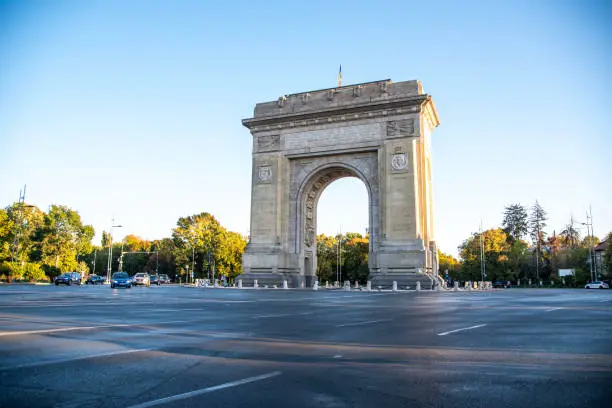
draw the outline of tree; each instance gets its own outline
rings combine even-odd
[[[53,267],[53,272],[62,271],[60,272],[75,271],[82,267],[79,262],[78,258],[81,254],[85,255],[90,253],[92,248],[91,241],[94,235],[94,230],[92,226],[83,224],[79,214],[75,211],[66,206],[56,205],[52,205],[44,218],[44,226],[40,229],[41,245],[41,260],[43,264],[47,266],[47,271],[52,270],[48,267]]]
[[[567,223],[564,230],[560,234],[562,238],[565,247],[574,248],[579,243],[580,239],[580,235],[578,231],[575,226],[575,222],[571,216],[569,223]]]
[[[546,227],[546,213],[537,200],[532,208],[531,216],[529,220],[530,232],[536,251],[536,278],[539,279],[540,275],[540,257],[545,236],[544,228]]]
[[[502,224],[503,229],[514,241],[519,240],[529,232],[528,214],[526,208],[520,204],[512,204],[505,207],[504,218]]]
[[[608,275],[612,274],[612,232],[610,232],[607,237],[606,243],[606,247],[603,260],[604,270],[607,271]]]
[[[335,237],[327,236],[323,234],[317,235],[317,277],[320,282],[331,281],[336,281],[336,271],[338,258],[337,255],[337,245],[338,241]]]
[[[501,228],[485,230],[482,234],[485,258],[486,273],[485,280],[507,280],[511,273],[511,264],[508,255],[511,248],[508,242],[507,235]],[[474,233],[471,237],[465,240],[459,248],[463,264],[462,273],[464,270],[467,280],[481,280],[481,233]]]
[[[446,254],[439,250],[438,251],[439,267],[439,271],[443,273],[448,272],[450,278],[457,281],[461,280],[461,262],[453,257],[452,255]]]

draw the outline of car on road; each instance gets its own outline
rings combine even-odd
[[[110,287],[113,288],[120,287],[131,288],[132,284],[129,274],[126,272],[115,272],[112,276],[110,284]]]
[[[159,277],[160,284],[167,284],[171,283],[171,281],[167,274],[160,274]]]
[[[606,282],[600,281],[596,281],[588,283],[585,285],[585,289],[591,289],[596,288],[603,289],[607,289],[610,287],[609,286]]]
[[[150,284],[153,285],[160,285],[159,275],[153,274],[154,275],[150,275]]]
[[[510,286],[510,282],[504,281],[497,281],[492,283],[493,288],[509,288]]]
[[[138,273],[134,275],[133,280],[133,284],[136,286],[141,285],[146,286],[150,286],[150,277],[148,273]]]
[[[74,272],[67,272],[55,278],[54,282],[55,286],[57,286],[61,284],[64,284],[70,286],[73,284],[81,285],[81,277],[80,273]]]
[[[97,285],[98,284],[103,284],[106,282],[106,278],[96,275],[91,275],[86,279],[85,284]]]

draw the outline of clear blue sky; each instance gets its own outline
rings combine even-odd
[[[334,86],[340,62],[345,84],[389,78],[395,81],[419,79],[435,100],[442,123],[433,136],[433,165],[436,237],[443,251],[457,254],[457,246],[483,223],[484,228],[499,226],[504,206],[516,202],[531,206],[537,199],[549,213],[548,232],[561,231],[572,214],[583,222],[585,209],[592,206],[596,234],[602,236],[612,230],[612,6],[605,2],[529,1],[438,2],[432,1],[304,1],[300,2],[230,1],[0,1],[0,206],[15,202],[24,183],[28,186],[27,201],[46,210],[50,204],[67,204],[99,233],[110,226],[112,216],[125,227],[115,233],[115,240],[131,232],[149,240],[169,236],[179,217],[206,211],[215,215],[228,229],[247,234],[250,212],[251,136],[240,120],[251,116],[255,102],[274,100],[280,95]],[[332,234],[339,230],[364,232],[367,222],[367,195],[360,181],[345,179],[332,183],[320,202],[318,232]]]

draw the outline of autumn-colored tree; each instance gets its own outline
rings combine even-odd
[[[511,268],[512,264],[508,255],[511,249],[506,233],[500,228],[483,231],[482,236],[485,257],[484,255],[486,273],[485,280],[508,280],[508,278],[513,276]],[[481,233],[474,233],[471,237],[464,241],[460,248],[460,256],[463,262],[463,271],[466,275],[465,280],[481,280]]]

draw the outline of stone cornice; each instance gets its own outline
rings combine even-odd
[[[433,128],[438,127],[440,123],[436,108],[432,98],[429,95],[427,99],[423,104],[423,110],[425,118],[427,119],[432,129]]]
[[[366,103],[307,112],[250,118],[242,120],[243,125],[248,128],[253,132],[273,130],[277,129],[299,127],[358,120],[420,112],[423,105],[432,104],[434,117],[437,119],[437,115],[430,96],[425,94]]]

